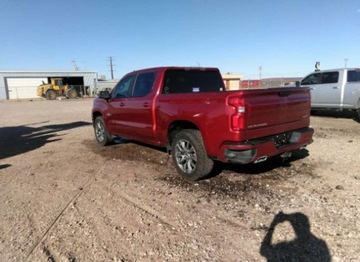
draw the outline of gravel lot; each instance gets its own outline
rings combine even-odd
[[[95,144],[90,114],[92,99],[73,100],[49,101],[0,102],[0,261],[359,261],[360,247],[359,197],[360,177],[360,123],[349,114],[312,115],[311,124],[315,129],[314,143],[285,162],[277,158],[255,165],[232,165],[218,164],[210,178],[194,183],[183,181],[173,168],[171,160],[163,150],[127,141],[119,141],[114,145],[102,148]]]

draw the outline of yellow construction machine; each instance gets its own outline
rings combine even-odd
[[[64,96],[67,98],[78,98],[78,91],[67,84],[63,85],[63,78],[50,78],[50,83],[46,84],[44,83],[37,88],[37,95],[43,97],[44,97],[48,100],[54,100],[59,96]]]

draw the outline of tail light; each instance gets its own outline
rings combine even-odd
[[[230,119],[230,126],[233,131],[238,131],[244,129],[245,123],[245,118],[246,108],[244,99],[240,97],[229,97],[227,102],[229,106],[233,107],[234,110],[231,112]]]

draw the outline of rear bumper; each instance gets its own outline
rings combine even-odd
[[[283,153],[306,147],[309,144],[313,142],[312,137],[314,132],[314,128],[303,128],[283,133],[247,141],[241,143],[227,142],[222,144],[220,148],[220,154],[218,157],[219,161],[244,164],[263,161],[270,157],[283,154]]]

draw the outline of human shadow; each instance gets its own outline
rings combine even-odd
[[[310,223],[308,217],[302,213],[298,212],[299,213],[285,214],[280,211],[274,218],[262,242],[260,250],[260,254],[267,259],[268,262],[278,261],[279,262],[283,261],[290,262],[294,261],[309,262],[331,262],[331,256],[328,247],[325,241],[313,235],[310,230]],[[272,243],[274,231],[277,225],[287,221],[290,223],[296,235],[296,239],[289,241],[285,241],[275,244]]]
[[[89,122],[79,121],[70,123],[53,125],[45,125],[37,127],[32,127],[32,125],[38,125],[43,123],[36,123],[27,125],[4,127],[0,128],[0,159],[3,159],[14,156],[19,155],[38,148],[48,143],[54,142],[60,140],[60,136],[57,132],[76,128],[92,124]]]

